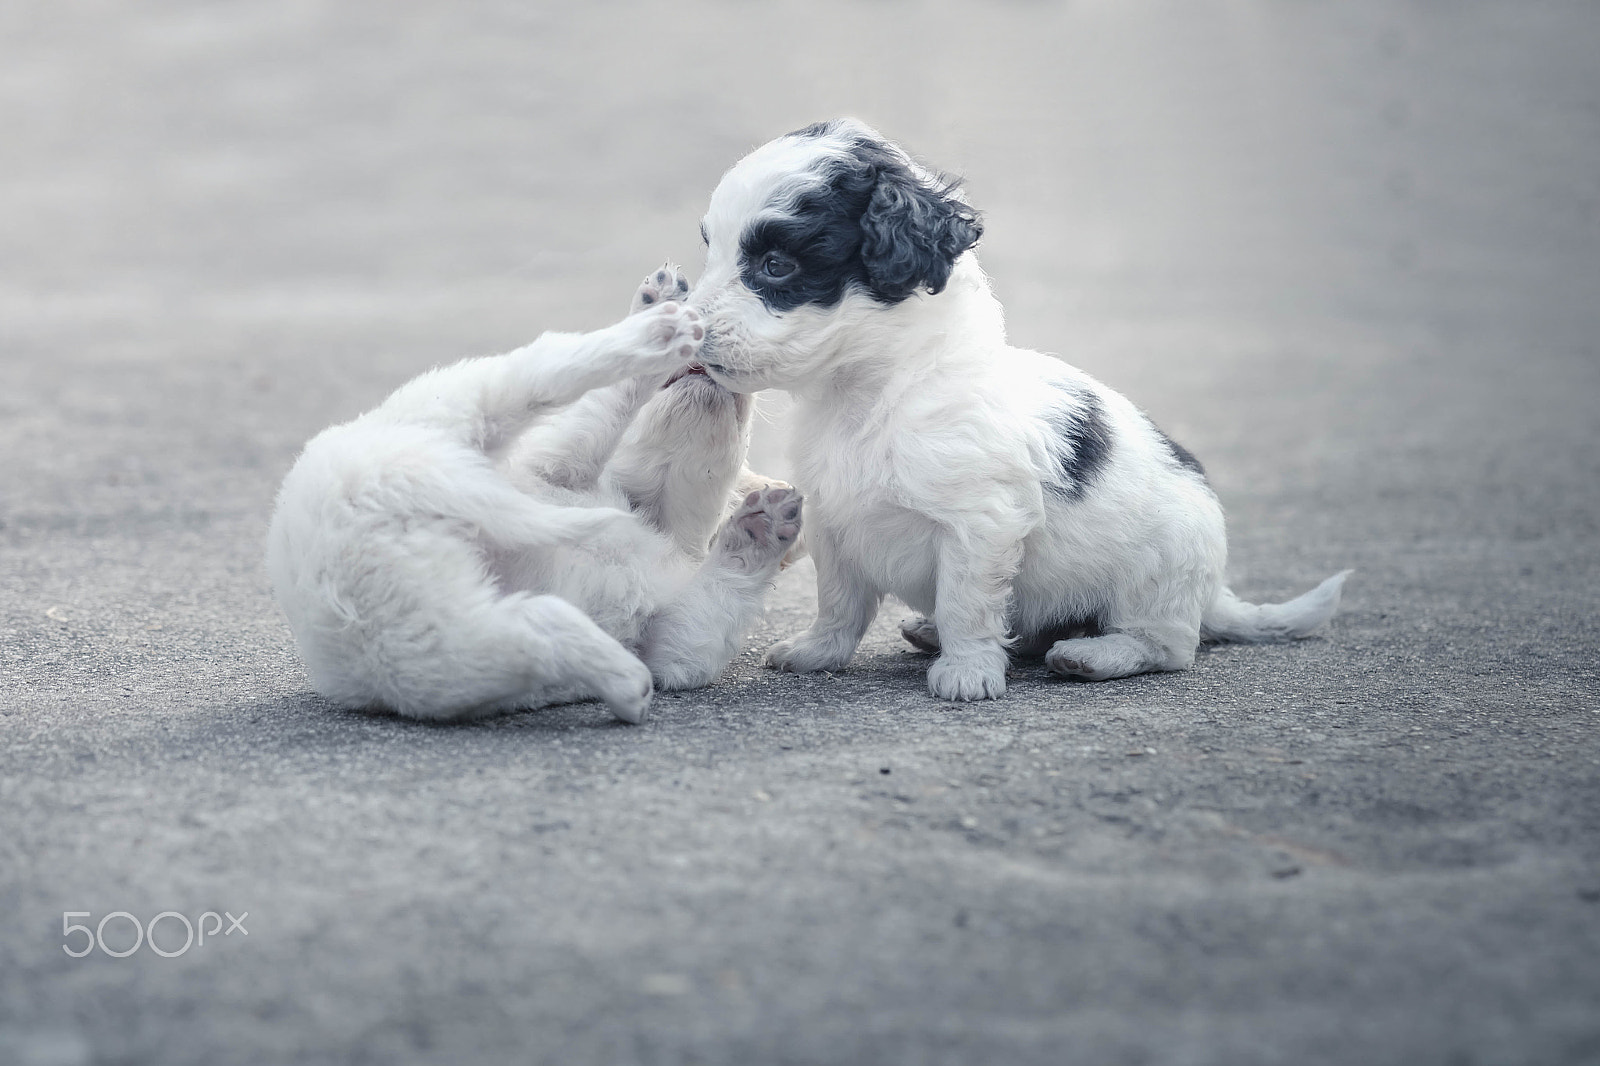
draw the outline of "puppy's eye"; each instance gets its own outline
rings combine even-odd
[[[773,280],[783,280],[798,271],[798,262],[792,257],[779,252],[770,252],[763,258],[761,266],[761,273],[766,277]]]
[[[709,246],[709,239],[707,227],[703,221],[700,225],[700,234],[705,245]]]

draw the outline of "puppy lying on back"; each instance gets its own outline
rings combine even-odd
[[[782,387],[797,396],[793,457],[797,481],[810,497],[807,539],[818,573],[819,616],[809,630],[769,649],[768,665],[791,671],[835,670],[848,662],[887,593],[926,615],[904,625],[907,640],[938,655],[927,676],[931,692],[944,699],[991,699],[1005,692],[1008,649],[1040,655],[1059,674],[1098,680],[1190,666],[1200,639],[1259,641],[1304,636],[1336,612],[1343,573],[1285,605],[1244,604],[1224,584],[1226,545],[1222,510],[1196,459],[1164,435],[1128,400],[1060,360],[1007,345],[1002,312],[972,249],[982,232],[979,219],[950,182],[926,171],[868,127],[846,120],[816,125],[773,141],[738,162],[716,188],[702,228],[709,248],[706,270],[691,300],[708,329],[700,358],[714,378],[739,392]]]
[[[726,391],[692,361],[704,333],[698,315],[679,303],[689,286],[676,270],[662,269],[641,286],[630,318],[584,335],[547,333],[522,350],[433,370],[402,387],[375,410],[313,438],[284,481],[269,531],[268,566],[277,601],[287,616],[316,691],[342,707],[384,707],[415,718],[459,719],[596,697],[627,722],[641,721],[654,688],[692,688],[712,681],[737,651],[800,524],[801,497],[786,485],[751,488],[719,528],[748,445],[750,398]]]

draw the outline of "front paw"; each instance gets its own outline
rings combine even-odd
[[[969,701],[1000,698],[1006,691],[1004,652],[1000,652],[997,662],[990,659],[973,657],[953,658],[948,654],[943,655],[930,666],[927,679],[930,693],[937,698],[952,701]]]
[[[644,279],[635,293],[630,305],[629,314],[636,314],[648,308],[670,300],[682,301],[688,292],[690,285],[682,269],[669,261]]]
[[[768,668],[792,673],[789,666],[797,641],[794,637],[776,642],[768,648],[763,660],[763,665]]]
[[[785,672],[806,673],[838,670],[848,662],[853,649],[842,650],[828,641],[812,639],[808,633],[798,637],[777,642],[768,649],[764,662],[765,667]]]
[[[648,368],[645,373],[669,373],[681,370],[685,365],[693,363],[705,336],[705,330],[698,312],[679,303],[669,300],[624,321],[640,332],[637,347],[639,356]]]

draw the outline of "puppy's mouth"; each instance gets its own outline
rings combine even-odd
[[[662,387],[667,388],[688,377],[693,376],[708,377],[706,365],[698,363],[691,363],[673,374]]]
[[[737,380],[737,376],[735,372],[722,365],[710,362],[702,364],[704,371],[720,384],[733,390],[738,391],[734,386]]]
[[[740,387],[738,372],[724,365],[704,359],[707,354],[720,354],[719,334],[708,327],[706,336],[697,354],[703,357],[697,365],[711,380],[725,389],[736,394],[742,394],[748,391]]]

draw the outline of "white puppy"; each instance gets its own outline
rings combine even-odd
[[[965,700],[1000,697],[1006,687],[1007,651],[1043,653],[1051,670],[1097,680],[1190,666],[1200,639],[1256,641],[1304,636],[1335,613],[1344,574],[1284,605],[1242,603],[1224,584],[1226,545],[1222,510],[1194,456],[1163,435],[1131,402],[1060,360],[1007,345],[1002,311],[972,250],[982,225],[952,183],[926,171],[868,127],[846,119],[809,127],[762,146],[731,169],[714,192],[702,229],[709,249],[706,270],[689,303],[704,315],[708,335],[699,356],[713,376],[738,392],[783,387],[798,397],[793,454],[797,484],[809,495],[807,541],[817,566],[819,615],[809,630],[769,649],[768,665],[792,671],[834,670],[848,662],[886,593],[928,616],[905,623],[907,640],[938,655],[927,676],[934,696]]]
[[[597,697],[624,721],[640,721],[652,697],[652,684],[681,689],[711,682],[736,652],[800,526],[800,496],[782,483],[747,492],[715,535],[748,444],[750,398],[729,393],[691,362],[704,332],[697,314],[677,302],[689,288],[681,275],[666,267],[645,281],[629,319],[585,335],[547,333],[525,348],[428,372],[399,389],[375,410],[314,437],[284,480],[269,533],[268,571],[316,690],[340,706],[382,707],[417,718],[455,719]]]

